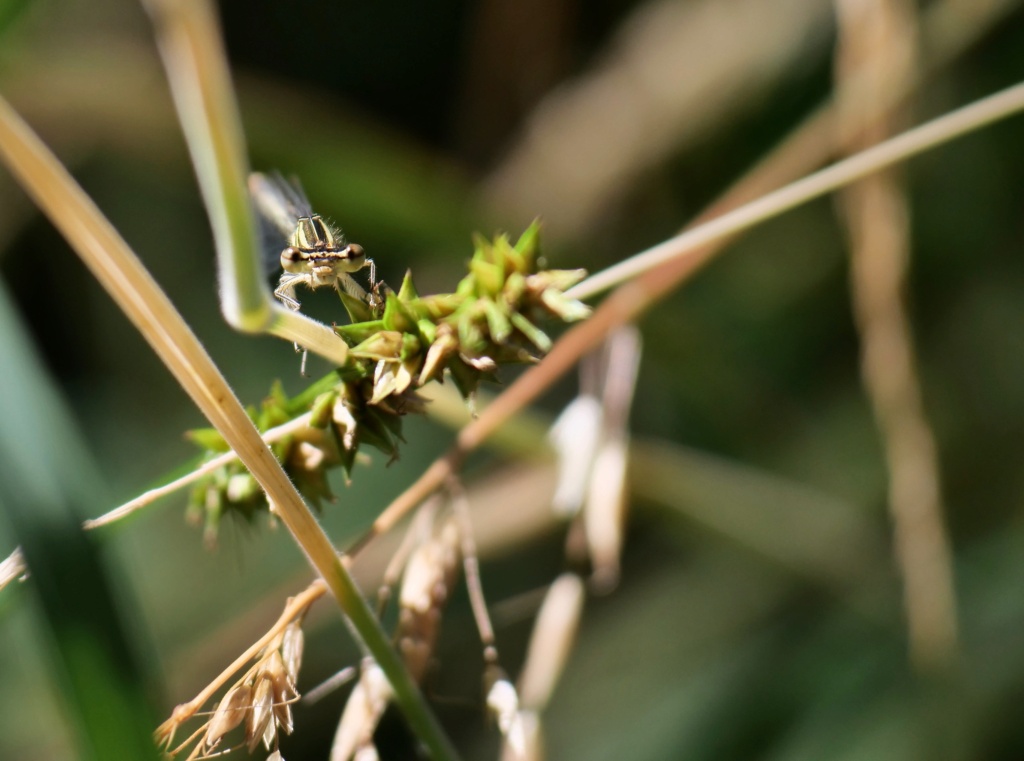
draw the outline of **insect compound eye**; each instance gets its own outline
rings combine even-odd
[[[365,252],[362,246],[351,242],[348,246],[349,256],[347,257],[351,260],[361,260],[365,258]]]
[[[293,246],[289,246],[282,251],[280,258],[282,268],[288,272],[295,272],[299,267],[305,263],[306,259],[305,255],[297,248]]]

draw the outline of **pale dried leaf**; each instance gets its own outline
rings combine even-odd
[[[499,728],[507,743],[515,752],[521,756],[525,748],[525,740],[523,727],[519,717],[519,698],[514,686],[506,679],[498,679],[491,687],[488,693],[486,702],[489,710],[495,718]]]
[[[628,458],[628,446],[625,434],[620,432],[611,436],[601,447],[596,456],[586,504],[583,515],[586,538],[593,569],[593,582],[598,590],[604,592],[609,591],[618,583],[625,516],[627,504],[626,481]]]
[[[353,761],[379,761],[379,755],[375,746],[371,741],[357,750],[353,758]]]
[[[444,554],[437,542],[430,542],[417,548],[409,559],[403,579],[400,595],[400,605],[404,608],[420,613],[424,613],[436,604],[436,595],[439,584],[443,584],[446,574]]]
[[[359,681],[351,693],[336,731],[331,750],[330,761],[350,761],[358,751],[371,743],[373,733],[386,706],[392,695],[390,685],[380,668],[373,662],[364,668]]]
[[[582,612],[585,595],[584,584],[576,574],[566,573],[559,577],[550,587],[539,612],[533,630],[519,682],[519,702],[524,708],[540,711],[546,706],[568,659]]]
[[[548,436],[558,455],[558,481],[551,504],[557,515],[570,517],[578,512],[584,500],[600,436],[602,421],[602,407],[598,399],[591,395],[580,394],[562,412],[550,430]]]
[[[433,649],[433,636],[428,641],[411,637],[401,637],[396,645],[402,659],[410,673],[417,679],[425,673],[430,660]]]
[[[500,761],[541,761],[544,757],[542,742],[540,716],[535,712],[527,710],[520,710],[517,715],[517,719],[520,729],[519,734],[523,743],[521,748],[515,748],[507,741],[503,747]]]

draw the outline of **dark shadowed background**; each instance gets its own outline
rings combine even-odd
[[[550,759],[1014,759],[1024,755],[1024,206],[1024,120],[1019,116],[915,159],[905,169],[912,216],[912,267],[907,294],[925,406],[937,434],[948,523],[954,549],[961,643],[956,667],[942,678],[918,677],[909,666],[897,571],[891,559],[885,460],[860,375],[844,239],[831,199],[820,200],[755,229],[642,321],[644,352],[633,415],[637,459],[622,583],[612,596],[589,600],[576,649],[546,718]],[[412,268],[421,293],[449,290],[461,276],[474,232],[518,231],[539,215],[551,266],[601,269],[673,234],[831,93],[835,21],[828,0],[504,0],[351,2],[232,0],[219,5],[254,167],[296,174],[316,207],[362,245],[391,284]],[[0,90],[55,150],[162,284],[245,402],[258,402],[278,377],[292,393],[303,387],[291,345],[235,334],[219,316],[210,232],[144,10],[128,0],[0,0]],[[77,517],[95,516],[166,479],[196,455],[181,433],[204,422],[150,350],[5,171],[0,171],[0,374],[21,380],[0,387],[11,410],[42,404],[44,420],[4,413],[4,451],[50,452],[29,458],[66,490]],[[303,559],[284,531],[227,523],[214,552],[183,519],[184,497],[171,497],[98,537],[113,601],[137,653],[132,685],[151,700],[157,721],[191,696],[273,621],[284,601],[311,578]],[[54,655],[61,625],[41,612],[28,582],[0,591],[0,757],[37,760],[79,757],[75,727],[90,719],[72,707]],[[921,85],[912,105],[915,123],[1012,84],[1024,74],[1024,13],[1015,3],[964,2],[958,28],[977,28],[974,42]],[[495,758],[499,742],[480,709],[480,654],[463,590],[449,606],[436,673],[425,688],[466,758]],[[561,529],[553,525],[527,542],[491,545],[482,567],[506,665],[514,675],[529,632],[529,615],[503,603],[549,582],[564,564]],[[333,539],[350,540],[451,441],[452,431],[433,421],[411,420],[401,460],[361,466],[321,517]],[[358,657],[334,610],[323,603],[311,622],[302,679],[307,689]],[[347,688],[296,715],[297,732],[281,746],[287,760],[324,758]],[[378,737],[383,758],[410,757],[402,720],[390,716]],[[499,480],[509,461],[496,451],[473,460],[472,477]],[[570,378],[540,402],[540,413],[553,417],[575,391]],[[18,520],[0,515],[0,558],[15,548]],[[331,294],[304,297],[312,314],[335,320]],[[139,719],[111,708],[127,738]],[[498,490],[513,512],[522,496]],[[17,490],[0,490],[6,511]]]

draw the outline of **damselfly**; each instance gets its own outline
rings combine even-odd
[[[314,212],[299,183],[275,172],[270,174],[252,173],[247,184],[261,224],[265,266],[269,274],[284,269],[273,294],[292,310],[299,311],[300,305],[294,289],[301,284],[311,289],[327,286],[343,289],[347,293],[375,307],[379,299],[374,262],[368,258],[360,245],[348,242],[340,231]],[[368,266],[370,270],[370,292],[363,288],[350,274]],[[301,372],[304,376],[307,354],[303,352]]]
[[[273,271],[279,266],[284,270],[273,294],[291,309],[298,310],[301,306],[295,294],[296,286],[305,285],[311,289],[327,286],[340,288],[365,302],[370,298],[366,290],[349,274],[370,266],[371,290],[376,281],[374,262],[368,258],[360,245],[348,242],[340,231],[314,212],[299,183],[293,179],[289,180],[277,173],[252,173],[249,179],[249,190],[261,221],[268,270]]]

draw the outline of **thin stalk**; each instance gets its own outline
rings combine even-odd
[[[902,175],[890,169],[844,188],[836,200],[850,250],[850,281],[854,314],[860,337],[861,373],[883,444],[889,480],[888,505],[893,527],[894,554],[902,580],[910,662],[922,673],[942,673],[954,666],[958,652],[958,623],[951,544],[945,525],[937,443],[925,412],[913,344],[911,323],[904,301],[910,258],[910,210]],[[911,0],[882,0],[867,5],[857,2],[837,2],[838,37],[835,63],[838,112],[837,142],[851,152],[887,136],[904,117],[901,109],[876,118],[864,117],[872,103],[893,101],[892,90],[906,90],[917,64],[917,17]]]
[[[373,655],[391,682],[398,703],[414,731],[437,759],[455,759],[455,753],[412,679],[333,546],[245,412],[244,408],[186,323],[119,234],[48,149],[2,98],[0,98],[0,156],[30,195],[81,257],[84,263],[140,332],[208,420],[215,426],[263,488],[278,515],[328,585],[365,648]]]
[[[83,521],[83,528],[89,530],[105,526],[127,517],[161,498],[186,487],[221,468],[238,460],[238,454],[233,450],[228,450],[173,481],[146,491],[129,501],[96,518]],[[288,422],[270,429],[262,434],[264,443],[271,444],[308,426],[312,413],[306,413]]]
[[[569,298],[585,299],[625,282],[683,255],[747,230],[756,225],[862,178],[1024,110],[1024,84],[1018,84],[944,115],[861,152],[701,225],[683,232],[589,278],[566,292]]]

